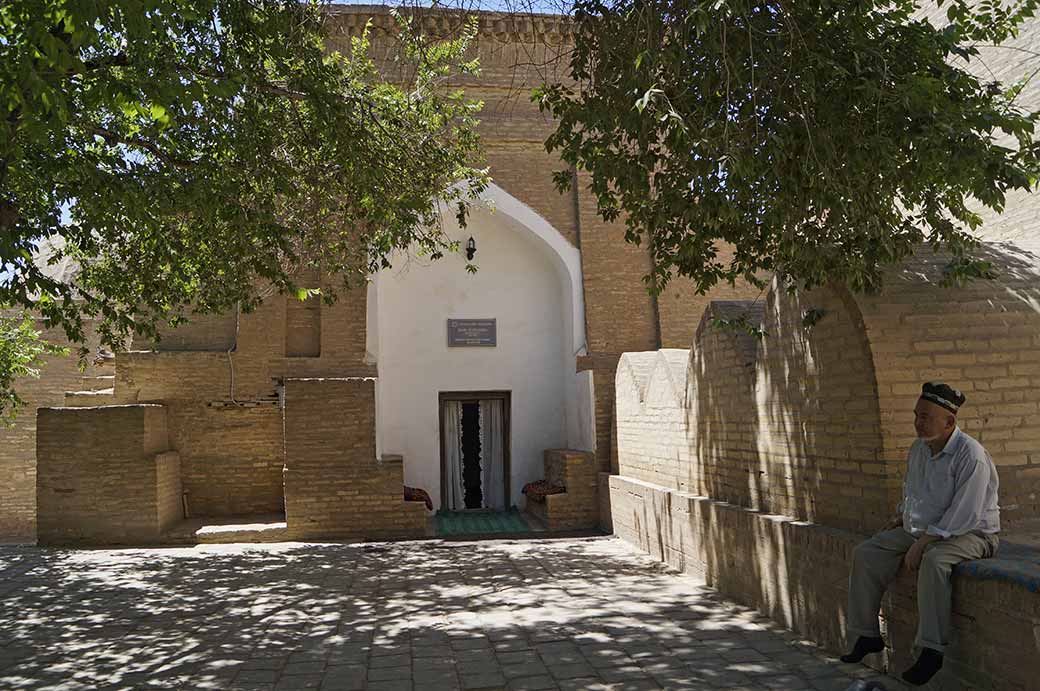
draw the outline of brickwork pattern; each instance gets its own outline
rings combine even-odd
[[[403,502],[403,468],[399,458],[382,462],[375,455],[375,387],[372,379],[289,379],[285,385],[285,503],[288,532],[295,539],[330,537],[358,539],[424,535],[425,511],[420,502]]]
[[[843,627],[848,571],[853,549],[862,535],[771,515],[625,477],[610,477],[610,492],[615,534],[677,569],[703,575],[710,586],[834,651],[847,650]],[[1032,633],[1040,624],[1040,605],[1034,592],[1014,581],[981,580],[961,573],[954,578],[953,642],[947,652],[941,680],[943,689],[1023,690],[1035,687],[1040,647]],[[904,669],[913,663],[911,647],[916,625],[916,582],[904,574],[893,585],[883,607],[884,634],[893,647],[886,655],[889,668]]]
[[[728,284],[719,284],[705,294],[698,294],[692,280],[681,276],[674,276],[669,282],[658,298],[658,305],[661,335],[661,348],[687,348],[692,341],[705,311],[712,301],[752,300],[761,299],[764,295],[765,291],[741,281],[732,286]],[[718,254],[718,261],[726,266],[734,254],[731,246],[723,245]]]
[[[764,511],[853,529],[873,524],[892,511],[887,504],[888,476],[894,472],[880,458],[881,432],[874,387],[873,365],[856,308],[836,289],[822,289],[806,294],[791,293],[775,285],[763,303],[715,301],[704,315],[693,350],[668,349],[649,353],[624,354],[617,375],[617,412],[619,468],[622,475]],[[712,327],[712,319],[730,317],[745,314],[768,334],[761,339],[740,331]],[[824,310],[825,315],[812,329],[802,326],[802,315],[810,309]]]
[[[545,496],[544,503],[527,501],[527,509],[544,521],[550,530],[571,530],[591,528],[598,526],[600,509],[598,496],[599,472],[595,456],[590,452],[562,449],[551,449],[544,452],[544,469],[546,482],[566,488],[564,493]]]
[[[0,538],[33,541],[36,533],[36,408],[63,405],[64,392],[110,386],[113,370],[110,364],[95,365],[92,359],[88,360],[86,370],[80,371],[75,345],[68,357],[46,356],[41,367],[41,379],[20,379],[14,388],[26,403],[12,427],[0,427]],[[36,328],[45,340],[56,345],[68,347],[68,341],[60,330],[48,329],[41,320],[37,320]],[[92,324],[88,322],[85,329],[88,335],[86,346],[93,352],[97,344]],[[14,312],[4,311],[5,315],[14,316]]]
[[[169,404],[170,432],[182,457],[182,476],[190,516],[244,516],[254,514],[275,514],[284,512],[283,484],[282,472],[284,463],[283,446],[282,412],[276,405],[270,404],[247,408],[237,406],[213,407],[195,402]]]
[[[1002,524],[1008,525],[1040,516],[1040,312],[1040,254],[1008,243],[988,244],[983,253],[1002,273],[997,282],[977,282],[961,288],[938,287],[945,259],[923,250],[914,261],[887,276],[889,289],[881,295],[857,297],[875,364],[884,445],[883,460],[901,474],[909,445],[913,441],[912,411],[923,381],[943,380],[962,390],[968,399],[957,417],[960,427],[983,443],[997,465],[1001,482]],[[894,505],[899,499],[900,481],[891,482],[888,502]]]
[[[133,339],[133,350],[189,351],[194,352],[225,352],[234,347],[236,336],[236,315],[232,312],[220,314],[187,314],[190,322],[186,328],[174,328],[164,325],[159,328],[159,340],[154,340],[138,336]]]
[[[38,541],[42,544],[104,544],[157,543],[162,531],[179,518],[179,458],[169,451],[165,408],[157,405],[128,405],[97,408],[43,408],[39,410],[37,449]]]

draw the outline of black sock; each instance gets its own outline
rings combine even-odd
[[[914,665],[909,669],[903,673],[902,677],[907,683],[917,686],[927,683],[941,668],[943,664],[943,653],[930,648],[924,647],[921,651],[920,655]]]
[[[854,645],[853,650],[845,655],[841,656],[840,661],[847,663],[858,663],[868,654],[883,651],[885,646],[883,639],[879,637],[868,637],[860,636]]]

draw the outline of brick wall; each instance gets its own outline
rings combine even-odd
[[[183,488],[181,472],[180,454],[175,451],[168,451],[156,455],[157,507],[158,521],[160,533],[164,532],[185,518],[183,502]]]
[[[271,297],[254,312],[237,316],[237,340],[232,352],[164,351],[165,339],[155,352],[121,352],[116,359],[116,402],[161,402],[169,408],[171,447],[179,452],[183,484],[191,517],[216,517],[284,512],[283,469],[284,462],[282,412],[277,406],[276,377],[337,374],[370,369],[362,364],[365,345],[365,290],[345,291],[333,306],[281,296]],[[209,328],[205,323],[185,325],[184,331]],[[305,285],[318,284],[314,275]],[[202,339],[188,334],[183,340]]]
[[[418,502],[403,502],[403,468],[399,458],[384,462],[376,458],[375,439],[375,382],[371,379],[288,379],[285,385],[285,496],[286,518],[289,534],[296,539],[331,537],[361,539],[424,535],[425,528],[425,508]]]
[[[958,415],[958,424],[987,448],[997,465],[1001,481],[1002,521],[1005,526],[1040,516],[1040,311],[1040,256],[1035,249],[1004,243],[987,245],[985,255],[1002,274],[996,282],[979,281],[962,288],[942,288],[937,285],[945,260],[924,251],[912,262],[888,275],[888,288],[882,295],[857,297],[874,358],[881,415],[885,462],[901,471],[912,436],[912,412],[922,381],[941,379],[961,389],[968,399]],[[889,504],[898,500],[899,483],[892,483]]]
[[[564,493],[546,496],[543,502],[527,501],[527,509],[543,520],[550,530],[572,530],[592,528],[598,526],[600,509],[598,494],[599,490],[599,474],[597,461],[591,452],[562,449],[551,449],[544,452],[544,474],[546,482],[566,488]]]
[[[36,409],[40,407],[61,406],[64,400],[64,392],[84,389],[96,385],[96,377],[110,375],[111,365],[96,366],[88,359],[86,370],[80,371],[76,347],[71,347],[69,357],[48,356],[44,358],[40,379],[20,379],[14,388],[26,402],[12,427],[0,427],[0,539],[34,540],[36,532]],[[35,326],[45,340],[60,346],[69,346],[61,330],[47,329],[39,319]],[[92,324],[87,323],[88,345],[92,353],[96,345]],[[4,312],[5,315],[15,316],[16,312]]]
[[[855,296],[838,287],[791,293],[775,285],[751,320],[766,330],[765,338],[707,327],[712,316],[731,317],[748,307],[746,302],[712,302],[690,349],[624,354],[616,380],[619,473],[611,478],[609,518],[617,534],[677,567],[705,573],[713,586],[833,649],[841,649],[846,582],[852,546],[879,526],[898,502],[907,449],[913,440],[912,411],[923,381],[940,378],[965,390],[968,400],[958,417],[959,424],[989,449],[1001,475],[1002,525],[1006,529],[1037,518],[1037,451],[1040,447],[1040,394],[1037,363],[1040,358],[1040,256],[1020,246],[988,244],[984,251],[1001,273],[1000,279],[951,290],[938,285],[944,260],[924,251],[888,275],[881,295]],[[1035,677],[1037,653],[1037,641],[1029,634],[1040,622],[1033,589],[1040,576],[1023,556],[998,572],[1001,582],[978,579],[968,569],[955,578],[955,642],[948,655],[950,688],[1025,689]],[[898,668],[907,665],[916,619],[913,582],[899,582],[885,609],[887,633]],[[803,314],[822,309],[824,316],[811,330],[801,326]]]
[[[181,471],[190,516],[241,516],[284,512],[282,477],[283,458],[282,411],[275,405],[213,407],[195,402],[169,404],[170,437],[181,455]]]
[[[320,357],[321,341],[321,306],[319,297],[312,297],[303,301],[291,296],[285,298],[287,302],[286,313],[286,338],[285,351],[286,357]]]
[[[872,362],[857,308],[836,289],[821,289],[805,295],[774,288],[762,304],[747,302],[713,302],[704,316],[693,349],[624,354],[616,378],[619,471],[622,475],[764,511],[853,529],[874,524],[890,513],[887,490],[894,470],[886,467],[880,453],[881,435]],[[743,313],[768,334],[762,339],[741,331],[712,328],[712,318],[730,318]],[[802,315],[809,309],[825,310],[825,316],[810,330],[802,326]]]
[[[134,350],[194,351],[214,351],[225,352],[234,346],[236,325],[234,312],[223,314],[210,314],[188,315],[190,323],[180,328],[164,326],[159,329],[160,340],[146,339],[142,337],[133,338]]]
[[[619,536],[675,568],[705,576],[708,584],[731,598],[760,610],[771,618],[836,652],[847,649],[843,630],[849,566],[854,546],[863,538],[859,534],[759,512],[620,476],[609,477],[613,530]],[[1033,688],[1040,668],[1040,647],[1033,633],[1040,625],[1040,612],[1036,594],[1028,584],[1037,574],[1007,572],[1001,580],[982,579],[968,572],[954,573],[953,638],[940,679],[942,689],[985,689],[995,691],[1022,691]],[[912,646],[916,625],[916,584],[913,578],[902,574],[893,585],[883,607],[883,632],[892,647],[883,660],[890,670],[903,670],[913,663]]]
[[[661,348],[686,348],[691,343],[704,311],[712,301],[725,300],[754,300],[764,295],[764,291],[749,285],[742,281],[733,286],[721,284],[704,294],[698,294],[692,281],[686,277],[674,276],[657,299],[661,334]],[[731,260],[733,253],[732,247],[725,244],[718,254],[719,262],[725,265]]]
[[[169,453],[165,408],[157,405],[128,405],[96,408],[40,408],[38,415],[37,457],[38,539],[41,544],[99,544],[154,543],[159,541],[162,531],[179,517],[176,505],[179,501],[178,460],[175,453]]]

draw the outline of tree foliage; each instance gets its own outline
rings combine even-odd
[[[445,86],[446,77],[478,69],[463,57],[475,27],[453,40],[430,44],[400,20],[400,73],[413,75],[408,83],[387,84],[370,56],[368,34],[336,53],[327,43],[329,12],[319,4],[278,0],[10,0],[0,5],[0,269],[0,300],[37,309],[79,341],[84,317],[99,317],[102,340],[113,344],[132,331],[154,336],[158,323],[177,322],[189,311],[250,310],[263,296],[260,285],[296,294],[293,278],[302,267],[318,267],[351,286],[386,263],[392,250],[411,247],[432,255],[454,248],[439,228],[440,208],[447,204],[464,222],[469,202],[486,186],[486,172],[472,166],[479,152],[474,120],[480,104]],[[71,257],[82,267],[73,285],[53,279],[31,260],[42,239],[61,235],[53,261]]]
[[[28,377],[39,377],[44,355],[67,355],[67,350],[41,340],[33,319],[26,314],[15,316],[0,314],[0,426],[11,424],[18,410],[26,402],[14,391],[14,384],[17,379]]]
[[[571,63],[575,84],[546,85],[535,97],[559,122],[546,147],[589,172],[601,215],[609,220],[624,216],[629,242],[648,244],[654,266],[646,281],[657,291],[675,274],[689,276],[701,292],[720,282],[744,279],[759,285],[763,273],[780,273],[807,287],[833,279],[860,291],[880,288],[882,267],[905,258],[923,243],[949,253],[948,282],[992,275],[991,266],[972,257],[980,220],[977,203],[1000,212],[1008,190],[1033,188],[1040,154],[1034,131],[1037,115],[1015,104],[1022,83],[1009,88],[979,79],[971,70],[980,44],[1001,44],[1034,12],[1037,2],[946,2],[947,22],[938,27],[919,16],[921,2],[866,0],[578,0],[575,13],[579,28]],[[719,254],[725,244],[735,248],[731,259]],[[557,186],[566,188],[571,176],[557,175]]]

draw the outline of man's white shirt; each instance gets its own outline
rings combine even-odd
[[[982,445],[957,427],[942,450],[934,456],[925,441],[918,439],[911,446],[903,489],[903,500],[897,510],[902,513],[904,530],[916,536],[926,534],[947,538],[972,532],[995,533],[1000,531],[998,499],[999,479],[991,457]]]

